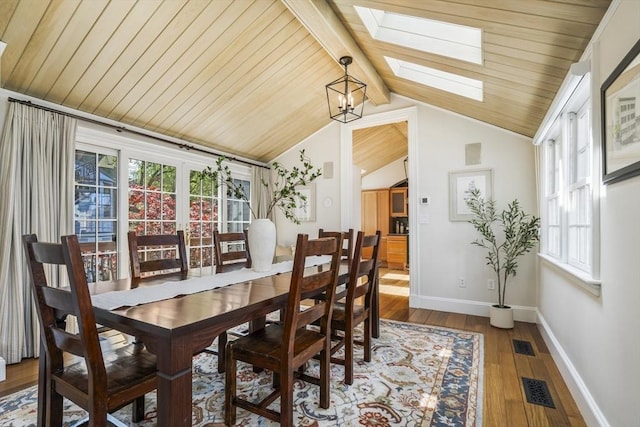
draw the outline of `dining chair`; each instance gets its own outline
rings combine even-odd
[[[252,264],[251,259],[248,242],[248,229],[241,232],[220,233],[218,230],[214,230],[214,251],[215,257],[216,273],[226,272],[243,268],[250,268]],[[251,327],[238,332],[228,331],[228,333],[234,336],[244,336]],[[277,322],[272,320],[264,320],[268,323]],[[222,349],[218,351],[224,351],[224,347]]]
[[[129,344],[103,354],[92,307],[80,245],[76,235],[62,236],[62,244],[38,242],[37,237],[33,234],[23,236],[24,243],[40,327],[46,365],[39,375],[45,375],[47,390],[39,390],[45,397],[43,403],[46,411],[46,425],[61,424],[64,396],[89,412],[89,426],[107,426],[108,414],[134,402],[132,419],[140,422],[144,417],[144,395],[156,389],[157,379],[156,357],[145,350],[144,344]],[[49,286],[45,269],[45,263],[66,267],[70,288],[67,290]],[[74,315],[77,321],[78,333],[74,334],[65,330],[67,315]],[[65,357],[65,353],[73,354],[75,358]],[[46,271],[53,271],[47,266]]]
[[[326,231],[320,227],[318,234],[319,238],[326,237],[336,237],[338,233],[342,233],[343,239],[342,255],[342,259],[347,261],[350,266],[353,257],[354,241],[354,230],[350,228],[347,232]]]
[[[214,252],[216,269],[216,273],[221,273],[244,268],[250,268],[252,264],[248,241],[248,229],[241,232],[220,233],[218,230],[214,230]],[[252,322],[246,329],[232,331],[228,331],[228,334],[239,337],[244,336],[253,328],[255,323]],[[262,320],[267,323],[279,322],[277,320],[267,320],[266,318]],[[281,313],[280,318],[283,318]]]
[[[158,275],[175,274],[179,273],[186,278],[188,269],[184,231],[180,230],[175,234],[151,235],[139,235],[134,231],[128,231],[128,240],[131,276],[133,280],[139,280],[150,277],[157,277]]]
[[[330,333],[329,329],[339,268],[342,243],[341,237],[310,240],[306,234],[298,234],[294,263],[283,324],[271,324],[227,344],[225,388],[225,425],[233,425],[236,421],[236,408],[240,407],[286,426],[293,426],[293,389],[294,377],[316,384],[320,386],[320,407],[328,408],[330,403],[329,392]],[[257,404],[239,396],[236,389],[237,381],[237,361],[248,363],[254,366],[272,371],[274,375],[274,390]],[[305,258],[317,255],[331,255],[330,267],[323,269],[305,269]],[[316,354],[320,355],[320,373],[319,378],[312,377],[298,370]],[[303,310],[300,304],[301,300],[312,297],[320,293],[326,293],[326,298]],[[270,404],[280,396],[280,412],[268,408]],[[317,320],[321,321],[319,330],[305,327]]]
[[[378,255],[381,238],[381,233],[378,229],[375,235],[365,236],[361,230],[357,234],[354,252],[344,301],[335,301],[331,323],[332,340],[331,355],[331,362],[340,364],[345,366],[345,375],[344,384],[353,384],[354,343],[364,345],[364,361],[369,362],[371,358],[372,320],[371,316],[374,289],[377,284],[377,271]],[[363,322],[363,342],[354,342],[354,328]],[[344,358],[338,358],[333,355],[344,346]],[[363,258],[364,248],[369,248],[372,254],[370,258]],[[357,302],[362,296],[361,305]],[[338,334],[339,330],[343,334]]]
[[[244,267],[251,268],[251,260],[248,243],[248,234],[246,229],[244,232],[237,232],[221,233],[214,229],[214,247],[216,270],[217,273],[239,269]]]

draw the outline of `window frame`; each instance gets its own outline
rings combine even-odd
[[[599,253],[600,249],[599,232],[599,204],[600,170],[599,163],[600,157],[598,133],[598,114],[597,97],[592,96],[592,80],[589,72],[565,90],[570,93],[566,97],[566,101],[545,131],[535,140],[539,142],[540,166],[540,182],[542,191],[540,195],[542,227],[541,234],[541,251],[539,255],[545,260],[590,286],[599,288]],[[556,152],[562,157],[556,164],[561,185],[558,190],[560,239],[559,248],[554,248],[549,239],[549,229],[557,225],[551,223],[549,213],[550,205],[549,180],[551,149],[558,144],[562,145]],[[578,259],[572,250],[578,246],[572,245],[575,233],[570,230],[584,228],[584,224],[576,224],[571,215],[575,212],[571,206],[572,198],[576,191],[587,187],[585,204],[589,230],[586,234],[589,252],[586,258]],[[579,134],[589,138],[588,158],[585,164],[589,166],[589,171],[585,176],[576,178],[578,159]],[[587,113],[586,128],[579,132],[578,114]]]
[[[116,222],[116,254],[117,258],[116,265],[116,277],[120,278],[123,270],[122,263],[124,260],[120,256],[120,243],[121,237],[119,232],[121,220],[120,211],[122,203],[121,196],[121,189],[122,185],[120,172],[122,168],[119,155],[118,150],[107,147],[76,141],[74,148],[74,169],[75,167],[75,157],[78,151],[82,151],[99,155],[116,156],[117,164],[116,206],[116,218],[112,220]],[[74,180],[74,196],[79,184]],[[75,209],[73,220],[75,230],[76,217]],[[98,252],[97,251],[90,254],[92,256],[97,256]],[[99,221],[98,217],[95,221]],[[98,247],[99,251],[99,244],[97,241]],[[83,258],[87,255],[83,254]]]
[[[117,198],[118,204],[117,232],[118,278],[125,278],[129,276],[129,265],[127,234],[129,225],[128,206],[128,167],[130,159],[136,159],[164,164],[176,167],[176,206],[184,207],[176,210],[176,228],[187,230],[189,221],[189,170],[201,170],[215,163],[215,154],[210,155],[178,150],[173,147],[150,140],[144,137],[137,137],[102,128],[89,123],[80,122],[76,134],[75,150],[83,150],[116,155],[119,164],[118,169],[118,177],[119,185]],[[229,166],[234,176],[250,181],[253,188],[253,183],[251,166],[230,162]],[[220,206],[225,206],[218,218],[218,226],[220,231],[226,231],[226,194],[219,185],[218,194]],[[249,217],[249,223],[254,218]]]

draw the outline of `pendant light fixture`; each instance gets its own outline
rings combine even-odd
[[[344,66],[344,76],[326,85],[327,100],[329,109],[330,118],[343,123],[347,123],[358,119],[362,117],[364,104],[366,93],[366,84],[348,75],[347,66],[352,63],[352,57],[348,56],[340,57],[340,64]]]

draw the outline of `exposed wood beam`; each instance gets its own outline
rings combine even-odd
[[[367,84],[367,97],[374,105],[386,104],[390,102],[390,94],[389,90],[378,73],[326,1],[322,0],[281,0],[301,23],[314,37],[323,48],[337,61],[343,56],[351,56],[354,61],[349,67],[349,72]]]

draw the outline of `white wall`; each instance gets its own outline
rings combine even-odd
[[[383,188],[388,188],[397,183],[407,178],[405,174],[404,161],[405,157],[404,156],[363,177],[362,178],[362,190],[367,190]]]
[[[420,268],[419,289],[412,288],[412,293],[416,293],[415,303],[421,307],[484,315],[488,315],[488,306],[496,302],[496,292],[487,290],[487,279],[493,278],[493,271],[485,265],[485,251],[469,243],[478,236],[472,226],[465,222],[449,222],[449,172],[491,168],[493,172],[493,195],[499,210],[516,197],[528,213],[537,213],[535,187],[534,150],[531,139],[461,116],[426,105],[419,105],[419,141],[416,159],[410,158],[410,168],[419,165],[415,187],[417,197],[429,196],[430,204],[417,206],[419,220],[416,234],[413,227],[411,234],[420,240]],[[529,254],[520,259],[517,277],[510,279],[506,301],[514,307],[516,319],[533,321],[531,314],[535,305],[535,256]],[[481,164],[465,167],[465,144],[481,142]],[[460,288],[458,284],[460,278],[465,278],[466,288]]]
[[[415,155],[410,151],[409,168],[415,168],[409,176],[416,176],[415,182],[411,179],[410,190],[415,197],[430,196],[431,202],[429,206],[412,204],[417,216],[428,221],[411,228],[411,239],[417,239],[419,259],[412,260],[412,292],[411,303],[414,306],[483,315],[488,316],[488,307],[497,300],[496,292],[487,290],[487,279],[492,277],[492,270],[484,265],[484,252],[469,243],[477,237],[471,225],[465,222],[449,222],[449,171],[492,168],[494,176],[494,194],[500,207],[517,197],[528,212],[536,213],[536,203],[534,161],[534,150],[531,139],[474,120],[392,94],[392,103],[379,107],[365,108],[366,115],[372,117],[379,113],[401,110],[412,105],[417,107],[418,134],[415,143]],[[280,216],[277,221],[279,243],[287,245],[294,240],[297,232],[307,232],[313,235],[320,227],[336,229],[341,225],[338,190],[331,179],[324,183],[321,178],[317,183],[319,202],[326,193],[335,195],[333,209],[324,209],[318,203],[317,222],[295,226]],[[535,255],[529,254],[519,262],[520,267],[508,290],[507,302],[515,306],[517,319],[535,321],[536,294],[535,289]],[[314,164],[319,165],[338,154],[336,140],[340,124],[335,123],[302,142],[297,149],[277,159],[285,165],[291,165],[299,148],[305,147]],[[482,142],[482,165],[465,166],[465,144]],[[352,193],[345,198],[352,201],[353,214],[347,226],[359,225],[359,194],[353,189],[357,186],[347,184],[341,189]],[[466,287],[460,288],[457,281],[461,277],[465,277]],[[359,176],[354,174],[352,179],[359,181]],[[341,169],[334,167],[334,176]],[[420,276],[413,276],[416,270]]]
[[[601,189],[601,296],[597,297],[586,291],[571,276],[561,273],[545,262],[540,263],[539,316],[558,365],[561,369],[589,425],[632,427],[640,427],[640,412],[638,384],[640,384],[640,291],[640,245],[640,222],[637,217],[640,210],[640,176],[609,185]],[[640,0],[623,0],[592,47],[596,58],[601,58],[594,66],[597,83],[595,87],[599,87],[640,37]],[[596,134],[595,149],[599,151],[600,139]],[[600,112],[594,112],[594,120],[599,120]],[[599,93],[592,93],[592,97],[599,97]]]
[[[337,121],[336,125],[330,124],[290,150],[274,160],[279,162],[288,168],[299,164],[300,149],[305,149],[305,153],[310,159],[312,164],[316,167],[322,168],[325,162],[333,162],[333,178],[328,179],[324,176],[319,177],[315,182],[316,192],[316,222],[303,222],[298,226],[285,218],[280,211],[276,211],[276,221],[278,244],[289,247],[294,244],[298,233],[306,233],[315,238],[319,228],[334,230],[340,229],[340,131]]]

